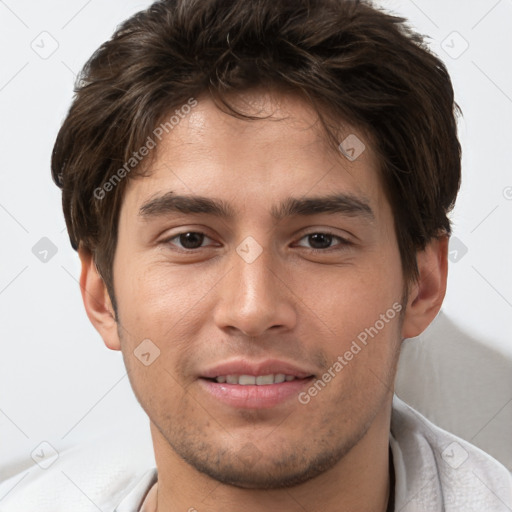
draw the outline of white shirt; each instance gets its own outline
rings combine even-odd
[[[395,499],[395,512],[512,512],[512,476],[504,466],[478,448],[436,426],[419,413],[403,402],[395,395],[393,401],[390,440],[395,476],[394,501]],[[157,472],[155,467],[147,471],[116,508],[113,512],[142,512],[141,508],[150,489],[157,481]]]

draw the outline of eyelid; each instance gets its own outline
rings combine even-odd
[[[330,228],[315,227],[315,228],[310,229],[306,232],[305,232],[300,235],[302,239],[302,237],[314,234],[320,234],[318,233],[329,235],[340,238],[347,239],[351,236],[348,232],[343,232],[347,234],[346,235],[336,232]]]

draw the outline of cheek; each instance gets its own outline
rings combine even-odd
[[[400,339],[400,318],[402,291],[402,280],[400,259],[391,252],[386,256],[381,253],[369,258],[367,263],[356,271],[347,271],[331,277],[309,303],[319,330],[315,332],[309,331],[308,342],[309,349],[312,353],[320,349],[325,363],[324,369],[330,391],[323,393],[317,404],[335,402],[350,408],[346,397],[357,397],[356,403],[368,403],[373,402],[391,387]],[[312,288],[304,291],[305,296],[314,292]],[[307,317],[312,318],[311,314],[307,312]]]
[[[394,303],[401,300],[402,281],[399,263],[386,264],[376,258],[364,266],[336,270],[330,269],[323,276],[319,271],[314,280],[304,278],[300,294],[304,303],[310,311],[309,318],[316,317],[316,323],[320,324],[333,337],[337,337],[343,340],[356,336],[360,331],[374,324],[388,309],[392,308]]]
[[[126,366],[131,371],[130,378],[135,391],[142,393],[151,389],[173,389],[173,395],[182,393],[180,385],[188,385],[191,378],[190,361],[196,361],[198,350],[203,356],[210,348],[197,345],[205,336],[200,333],[210,324],[212,308],[205,305],[212,296],[218,277],[211,272],[194,270],[191,265],[187,268],[171,267],[169,263],[154,261],[148,262],[132,260],[131,264],[125,270],[126,278],[118,288],[120,300],[118,301],[122,330],[121,344]],[[155,344],[158,357],[147,370],[133,354],[142,341],[148,339]]]
[[[195,270],[190,266],[186,268],[173,267],[168,263],[154,261],[149,262],[141,261],[134,261],[124,270],[125,278],[122,284],[118,287],[120,300],[118,301],[124,313],[125,320],[135,327],[142,326],[158,332],[165,328],[169,329],[176,324],[187,320],[187,316],[197,314],[197,306],[201,299],[215,285],[215,279],[209,279],[207,272]]]
[[[121,323],[119,330],[124,361],[129,373],[129,378],[134,392],[147,414],[151,417],[158,415],[160,411],[176,412],[186,398],[185,388],[188,383],[183,370],[183,360],[188,357],[194,345],[194,340],[198,339],[197,332],[202,321],[198,308],[204,291],[199,285],[200,278],[193,272],[178,271],[155,261],[149,262],[134,259],[123,269],[124,279],[120,279],[117,289],[119,297],[118,304]]]

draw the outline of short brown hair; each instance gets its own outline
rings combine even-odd
[[[235,110],[226,100],[227,95],[257,87],[276,88],[300,94],[314,106],[330,140],[337,138],[326,119],[341,120],[363,130],[372,139],[394,218],[405,279],[417,279],[416,252],[424,248],[430,239],[451,231],[448,213],[452,208],[459,188],[461,151],[457,136],[456,115],[459,110],[454,100],[452,84],[444,64],[426,48],[423,37],[409,29],[404,19],[386,13],[362,0],[159,0],[124,22],[87,62],[77,82],[73,103],[56,139],[52,157],[52,177],[62,190],[63,208],[71,243],[75,250],[81,245],[93,253],[96,265],[105,283],[115,308],[112,268],[117,240],[118,216],[127,180],[141,174],[143,165],[116,185],[105,201],[94,195],[135,152],[168,113],[186,103],[189,98],[207,94],[220,99],[232,115],[254,119]]]

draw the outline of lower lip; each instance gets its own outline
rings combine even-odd
[[[203,378],[199,379],[200,383],[206,391],[222,402],[233,407],[251,409],[260,409],[271,408],[281,404],[293,397],[297,397],[302,390],[309,385],[313,377],[303,379],[297,379],[280,383],[265,385],[240,385],[214,382]]]

